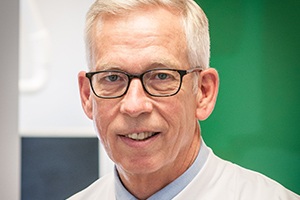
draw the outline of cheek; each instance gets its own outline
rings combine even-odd
[[[94,102],[93,100],[93,121],[95,129],[99,138],[102,143],[102,144],[106,146],[108,141],[108,132],[107,134],[108,127],[113,118],[114,113],[112,108],[114,104],[110,105],[109,101],[100,101],[95,100]]]
[[[169,101],[169,103],[160,109],[164,110],[164,118],[168,124],[169,128],[165,135],[164,141],[165,147],[161,150],[169,159],[173,160],[180,157],[185,152],[187,152],[193,140],[195,131],[195,126],[196,124],[194,114],[191,114],[191,112],[195,112],[193,109],[191,104],[192,102],[191,100],[189,101],[184,98],[179,99],[174,101]]]
[[[184,118],[182,117],[187,117],[191,118],[195,116],[194,114],[196,111],[196,97],[194,93],[190,92],[185,92],[183,87],[182,92],[181,92],[177,94],[178,96],[174,102],[170,102],[170,112],[172,112],[179,117]]]
[[[109,103],[113,101],[100,100],[102,101],[95,101],[93,105],[93,118],[94,128],[97,133],[97,135],[106,152],[109,157],[113,160],[113,155],[114,149],[113,151],[114,145],[114,140],[113,136],[110,131],[111,124],[114,120],[116,117],[116,112],[114,111],[116,106],[116,103]]]
[[[178,94],[177,94],[179,98],[169,99],[167,103],[165,103],[163,107],[161,105],[160,109],[161,113],[163,113],[165,120],[169,123],[169,127],[175,131],[186,132],[189,127],[191,123],[194,123],[195,119],[196,108],[194,98],[195,97],[191,95],[189,96],[185,96]]]
[[[172,112],[171,112],[175,122],[177,127],[176,127],[179,132],[178,131],[178,136],[180,140],[188,142],[190,141],[190,137],[187,137],[189,133],[193,134],[194,132],[196,117],[195,118],[196,108],[193,94],[189,96],[185,95],[173,106],[174,111]]]

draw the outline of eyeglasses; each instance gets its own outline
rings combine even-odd
[[[126,94],[129,88],[131,80],[135,78],[140,79],[144,90],[150,95],[156,97],[167,97],[175,95],[179,92],[182,84],[182,80],[185,75],[198,71],[203,71],[199,68],[196,68],[187,70],[165,69],[155,69],[149,70],[141,74],[130,74],[122,71],[114,70],[101,71],[91,72],[86,73],[86,77],[89,79],[92,90],[97,97],[107,99],[117,98],[121,97]]]

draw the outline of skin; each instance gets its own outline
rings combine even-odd
[[[198,79],[198,91],[193,91],[193,75],[186,75],[183,80],[182,87],[177,95],[170,97],[151,97],[143,89],[140,80],[133,79],[125,96],[115,99],[99,99],[91,91],[89,83],[83,71],[79,73],[78,78],[83,109],[88,117],[94,121],[95,128],[102,143],[107,153],[116,165],[120,177],[125,187],[138,199],[146,199],[181,175],[194,162],[200,147],[200,128],[197,120],[205,120],[213,110],[216,100],[218,89],[218,75],[215,69],[210,68],[200,73],[196,72]],[[94,56],[95,61],[93,71],[101,70],[118,69],[134,74],[143,72],[158,66],[167,68],[184,69],[190,69],[187,57],[186,39],[180,21],[180,17],[175,11],[157,7],[153,8],[149,7],[130,12],[120,16],[104,16],[101,31],[94,27],[94,39],[97,45],[97,50]],[[144,141],[136,141],[123,136],[140,132],[154,132],[158,134]]]

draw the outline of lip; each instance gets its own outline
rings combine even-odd
[[[160,132],[154,132],[155,134],[148,138],[144,140],[135,140],[128,137],[126,136],[129,134],[123,135],[119,135],[119,136],[123,143],[132,148],[145,148],[149,146],[154,143],[161,134]]]

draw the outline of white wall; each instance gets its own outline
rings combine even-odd
[[[84,114],[81,107],[77,82],[77,75],[80,70],[87,70],[83,37],[85,17],[87,10],[94,0],[21,0],[21,47],[20,80],[28,83],[32,82],[33,89],[25,89],[20,85],[23,90],[20,94],[20,111],[19,120],[21,136],[87,136],[96,137],[90,120]]]
[[[0,76],[0,95],[1,93],[0,102],[1,106],[0,117],[0,126],[1,130],[0,135],[0,157],[1,161],[0,168],[0,199],[16,200],[20,198],[20,144],[18,132],[18,58],[18,52],[19,46],[18,42],[19,26],[19,0],[0,0],[0,26],[1,24],[0,33],[0,61],[1,65],[0,67],[1,71]]]
[[[20,65],[20,86],[21,90],[19,98],[19,123],[21,136],[38,137],[96,137],[91,121],[85,115],[81,107],[77,81],[77,75],[80,70],[87,70],[85,55],[84,38],[84,30],[85,16],[88,9],[95,0],[20,0],[21,4]],[[100,161],[101,165],[99,171],[101,176],[112,170],[112,163],[107,156],[101,147],[100,154]],[[32,87],[32,89],[28,88],[28,85]],[[24,85],[21,84],[25,81]]]

